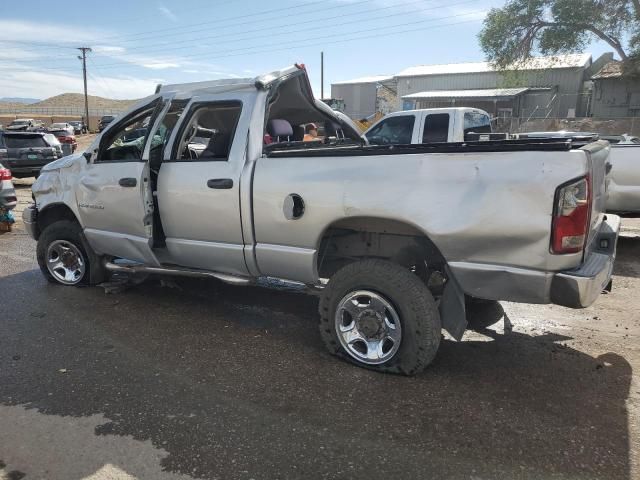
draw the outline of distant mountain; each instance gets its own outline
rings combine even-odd
[[[10,103],[31,104],[36,103],[42,101],[39,99],[30,98],[14,97],[4,97],[0,98],[0,103]]]
[[[84,95],[77,93],[65,93],[39,101],[32,106],[35,107],[51,107],[80,108],[84,108]],[[88,95],[88,100],[90,109],[96,108],[105,109],[105,108],[118,110],[118,109],[122,110],[127,108],[138,100],[119,100],[109,99],[97,96]]]

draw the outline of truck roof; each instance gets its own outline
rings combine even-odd
[[[158,85],[156,89],[156,93],[174,92],[187,92],[198,91],[204,93],[212,93],[212,94],[244,89],[248,87],[266,88],[270,84],[278,80],[281,80],[298,71],[306,69],[303,64],[298,64],[288,67],[251,78],[235,78],[219,79],[207,81],[186,83],[178,84]]]

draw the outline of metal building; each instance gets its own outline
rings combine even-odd
[[[376,76],[364,77],[346,81],[332,83],[331,88],[331,97],[335,99],[340,99],[344,101],[344,113],[354,119],[363,119],[374,115],[378,110],[378,88],[389,88],[390,84],[392,89],[395,85],[392,76],[386,75],[378,75]]]
[[[594,84],[594,88],[592,112],[593,117],[607,118],[640,117],[640,80],[637,78],[626,78],[623,76],[622,65],[620,62],[611,62],[606,65],[592,77]]]
[[[496,71],[488,62],[478,62],[436,65],[423,65],[410,67],[394,75],[392,79],[381,77],[371,77],[332,84],[332,97],[345,99],[347,114],[355,118],[361,118],[374,114],[379,94],[379,84],[391,85],[397,92],[397,102],[394,110],[454,106],[465,106],[485,109],[495,117],[502,118],[517,117],[526,119],[535,118],[570,118],[590,115],[592,87],[591,76],[612,60],[613,55],[608,52],[593,62],[590,53],[546,57],[534,57],[510,71]]]

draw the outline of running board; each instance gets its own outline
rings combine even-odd
[[[111,262],[105,262],[105,268],[110,271],[115,272],[133,274],[140,273],[164,275],[203,278],[214,278],[229,284],[238,285],[247,285],[253,282],[251,278],[200,270],[193,270],[180,267],[164,267],[148,266],[140,264],[135,264],[127,263],[119,264]]]

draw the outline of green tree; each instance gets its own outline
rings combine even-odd
[[[625,64],[638,64],[640,59],[640,0],[508,0],[504,7],[492,9],[485,18],[483,29],[479,35],[480,44],[488,60],[500,69],[517,64],[531,57],[533,52],[539,52],[544,55],[553,55],[580,52],[594,39],[599,39],[609,44]]]

